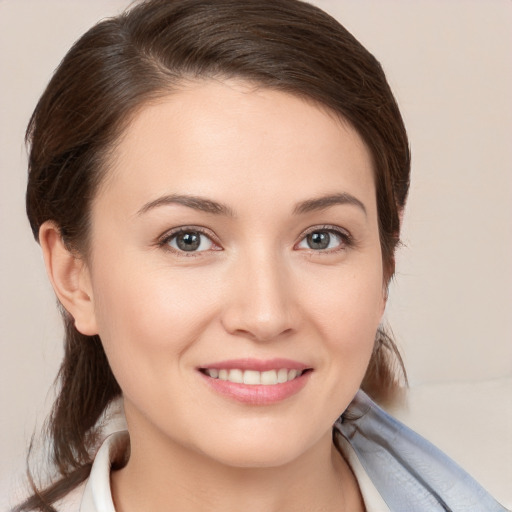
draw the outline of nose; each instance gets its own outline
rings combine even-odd
[[[284,261],[274,254],[260,253],[242,257],[230,274],[228,292],[229,296],[222,317],[223,326],[230,334],[247,337],[257,341],[268,341],[291,334],[297,329],[299,317],[289,269]]]

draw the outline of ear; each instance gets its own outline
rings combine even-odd
[[[94,307],[92,289],[89,271],[83,259],[69,250],[64,243],[58,226],[53,221],[47,221],[41,225],[39,232],[39,239],[42,249],[47,273],[59,301],[73,318],[77,330],[85,335],[94,335],[98,333]]]

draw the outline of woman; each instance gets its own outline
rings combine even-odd
[[[33,232],[42,247],[50,280],[61,304],[66,327],[66,352],[61,371],[61,391],[50,423],[57,483],[38,491],[19,510],[73,509],[73,499],[82,510],[204,510],[252,508],[256,510],[381,510],[385,501],[390,510],[504,510],[461,470],[431,446],[383,413],[359,388],[380,399],[392,397],[399,387],[401,362],[393,343],[380,328],[409,181],[409,150],[402,120],[378,62],[338,23],[314,7],[293,0],[267,1],[150,1],[91,29],[68,53],[37,106],[27,132],[31,146],[27,209]],[[128,431],[107,438],[97,453],[101,415],[122,395]]]

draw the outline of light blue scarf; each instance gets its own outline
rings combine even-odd
[[[334,427],[350,444],[373,483],[392,512],[508,512],[469,475],[453,461],[437,448],[422,437],[395,419],[380,408],[363,392],[359,391],[345,412],[336,422]]]

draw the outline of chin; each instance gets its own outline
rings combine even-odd
[[[243,435],[226,436],[221,439],[217,436],[209,436],[209,445],[202,450],[204,455],[226,466],[242,468],[268,468],[284,466],[306,454],[319,440],[311,440],[308,444],[306,432],[301,435],[297,430],[292,436],[289,430],[281,433],[277,429],[270,433],[252,430],[246,430]],[[330,444],[331,434],[330,430],[327,436]]]
[[[259,446],[246,446],[237,448],[231,447],[226,450],[218,450],[213,454],[207,454],[222,464],[231,467],[252,469],[263,468],[274,468],[283,466],[297,459],[301,455],[296,446],[294,451],[277,448],[263,449]]]

